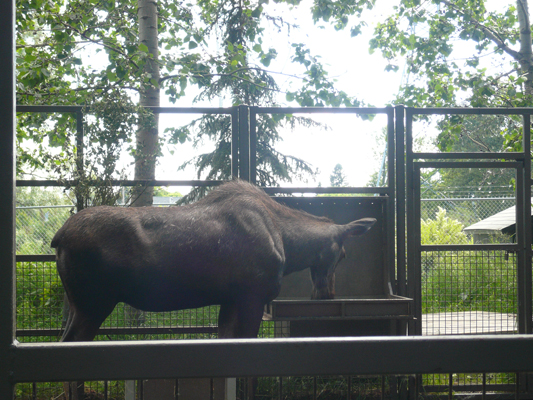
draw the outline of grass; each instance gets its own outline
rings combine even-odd
[[[516,257],[503,251],[444,251],[442,252],[429,252],[423,255],[422,272],[423,313],[474,311],[483,311],[507,314],[517,314],[517,294]]]

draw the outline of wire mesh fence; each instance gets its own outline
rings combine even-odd
[[[517,294],[516,255],[503,251],[432,251],[422,253],[422,280],[423,334],[431,335],[516,332]],[[17,262],[17,335],[20,342],[58,341],[65,322],[64,293],[53,262]],[[138,312],[121,303],[103,324],[101,333],[95,340],[203,339],[216,337],[218,306],[164,313],[150,313]],[[398,393],[402,379],[382,377],[285,377],[281,378],[260,378],[258,382],[257,398],[267,399],[394,398],[393,393]],[[72,205],[62,206],[25,206],[17,209],[17,255],[52,254],[50,243],[54,234],[72,213]],[[423,199],[421,209],[422,220],[435,221],[443,209],[448,220],[455,221],[463,228],[513,206],[516,199],[500,194],[495,198],[461,198],[455,197]],[[515,374],[461,374],[457,375],[424,375],[423,387],[435,394],[447,390],[451,381],[455,390],[468,390],[483,384],[490,388],[503,390],[514,383]],[[61,383],[30,383],[17,385],[17,399],[38,399],[61,398],[64,388]],[[88,399],[125,399],[124,382],[92,382],[85,385]],[[274,321],[263,321],[259,337],[275,337],[284,335],[276,332]],[[495,236],[497,242],[512,240]]]
[[[515,253],[501,250],[493,251],[423,251],[421,255],[422,289],[422,335],[497,334],[517,333],[517,258]],[[452,230],[452,222],[464,229],[476,223],[515,206],[516,202],[514,196],[507,192],[499,192],[496,197],[487,198],[479,197],[461,198],[458,193],[451,193],[447,199],[437,198],[423,199],[421,203],[422,231],[422,244],[470,244],[479,242],[479,235],[468,235],[456,233],[452,239],[442,233],[447,229]],[[452,391],[465,393],[478,391],[513,391],[517,376],[511,373],[503,374],[446,374],[424,375],[422,379],[422,387],[427,395],[439,393],[449,395]],[[484,236],[484,243],[508,243],[514,240],[512,236],[496,230]],[[430,242],[435,236],[428,233],[424,234],[424,229],[430,230],[434,220],[434,229],[441,230],[441,238],[447,238],[444,242]]]

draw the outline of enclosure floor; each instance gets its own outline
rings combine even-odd
[[[505,314],[490,312],[473,311],[469,312],[453,312],[426,314],[422,315],[422,335],[440,335],[463,334],[483,334],[512,333],[517,330],[516,317],[514,314]]]

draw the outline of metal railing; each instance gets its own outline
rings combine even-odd
[[[0,387],[6,388],[16,382],[68,380],[120,379],[209,376],[213,377],[256,376],[404,374],[497,372],[531,372],[529,360],[533,354],[533,340],[528,334],[469,337],[353,338],[331,339],[276,339],[201,341],[159,341],[155,343],[134,342],[124,343],[31,344],[12,342],[2,350],[9,360],[6,364],[11,378]],[[420,200],[413,192],[407,191],[407,204],[402,196],[405,180],[408,188],[416,187],[416,173],[421,167],[429,166],[438,168],[478,166],[516,168],[520,177],[528,177],[529,148],[525,146],[524,152],[504,155],[471,153],[459,155],[460,160],[472,159],[485,160],[480,163],[430,161],[430,164],[413,164],[414,159],[451,159],[451,155],[420,153],[415,155],[408,149],[407,168],[394,160],[403,160],[403,133],[407,127],[409,148],[409,118],[420,110],[398,107],[394,109],[347,110],[342,112],[385,112],[389,117],[389,136],[392,140],[392,151],[396,146],[396,157],[390,157],[389,186],[384,188],[350,188],[341,190],[351,193],[376,193],[397,198],[398,259],[396,276],[399,292],[412,294],[421,307],[420,290],[411,284],[421,281],[411,261],[405,268],[402,252],[405,248],[402,210],[407,210],[420,220],[420,210],[410,208]],[[241,107],[222,111],[235,117],[234,126],[241,126],[234,137],[238,142],[232,165],[234,175],[254,180],[254,113],[292,112],[319,113],[331,111],[323,109],[266,109]],[[525,268],[527,256],[517,255],[519,265],[520,333],[531,333],[527,320],[531,297],[526,286],[531,286],[531,277]],[[526,179],[518,184],[519,216],[519,244],[499,245],[498,249],[527,252],[527,218],[523,218],[527,210],[526,193],[530,192],[530,182]],[[151,185],[213,185],[221,182],[187,181],[150,181],[145,183]],[[326,189],[289,188],[271,188],[267,190],[276,193],[314,191],[330,191]],[[425,246],[422,251],[469,251],[475,249],[468,247],[438,247]],[[17,256],[19,262],[53,261],[53,256],[47,255],[37,256]],[[60,185],[56,182],[18,181],[19,185],[37,186]],[[12,272],[4,268],[0,274],[0,281],[12,282]],[[186,113],[220,111],[220,109],[182,109]],[[417,228],[409,218],[407,233],[413,235]],[[533,110],[514,110],[515,114],[530,116]],[[9,195],[3,206],[8,210],[12,205]],[[394,245],[394,231],[391,229],[389,245]],[[135,181],[117,182],[122,185],[136,185]],[[416,236],[410,236],[409,247],[416,243]],[[80,359],[91,359],[90,363],[79,363]],[[402,124],[406,112],[408,116],[407,125]],[[494,249],[480,244],[479,249]],[[164,112],[175,112],[177,109],[164,109]],[[451,110],[435,110],[443,113]],[[420,389],[418,383],[413,388]]]

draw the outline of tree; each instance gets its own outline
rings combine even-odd
[[[139,44],[146,47],[148,55],[142,72],[146,77],[141,85],[139,94],[140,100],[138,104],[142,107],[158,107],[160,103],[160,95],[159,82],[160,78],[159,65],[158,24],[157,5],[156,0],[138,0],[138,10]],[[151,114],[147,120],[141,120],[139,128],[136,133],[135,170],[134,180],[154,180],[157,156],[159,152],[158,114]],[[153,201],[153,187],[141,185],[132,188],[132,206],[151,206]]]
[[[410,106],[456,106],[467,105],[475,107],[488,106],[531,106],[533,89],[533,61],[531,47],[531,31],[527,0],[517,0],[516,6],[510,5],[504,12],[487,10],[485,0],[474,1],[464,0],[434,0],[430,1],[400,0],[392,15],[377,26],[370,47],[371,51],[379,51],[389,61],[388,70],[399,70],[402,59],[406,58],[406,73],[414,79],[402,87],[397,101]],[[498,64],[492,67],[487,61],[493,61]]]
[[[348,183],[341,164],[337,164],[334,168],[333,172],[330,176],[330,181],[331,187],[343,187],[348,186]]]
[[[488,1],[448,0],[399,0],[390,16],[377,24],[370,45],[370,52],[379,51],[388,61],[387,70],[396,71],[403,67],[405,78],[394,102],[416,107],[529,107],[533,105],[533,77],[531,45],[531,32],[527,0],[518,0],[514,4],[508,3],[504,9],[501,3],[492,2],[491,6],[499,9],[488,9]],[[480,152],[519,151],[521,147],[521,119],[511,116],[464,116],[455,115],[435,118],[439,132],[435,145],[441,152]],[[513,170],[477,170],[451,169],[439,171],[438,182],[432,181],[432,187],[466,186],[487,189],[487,185],[508,187],[512,179]]]
[[[319,59],[303,44],[294,42],[292,61],[302,71],[290,90],[281,91],[268,67],[277,54],[275,48],[264,48],[263,38],[268,32],[264,25],[287,31],[293,28],[284,22],[282,15],[269,15],[264,7],[266,1],[236,0],[209,2],[201,0],[194,2],[160,0],[156,3],[147,0],[112,2],[101,0],[34,0],[17,4],[17,38],[18,76],[17,97],[19,104],[49,104],[84,105],[90,113],[96,103],[108,107],[104,114],[128,110],[133,116],[127,122],[128,135],[115,137],[122,148],[129,148],[136,160],[136,178],[152,179],[162,140],[178,143],[192,139],[193,129],[171,129],[161,138],[157,138],[157,118],[144,110],[143,106],[157,103],[157,93],[164,93],[170,102],[176,102],[195,86],[197,102],[229,95],[233,104],[276,105],[280,94],[284,94],[287,100],[304,106],[357,105],[362,104],[336,88]],[[51,164],[66,166],[64,173],[72,172],[72,159],[77,153],[74,130],[74,120],[69,116],[49,118],[43,115],[25,115],[20,117],[19,143],[27,140],[47,142],[59,150],[42,160],[29,151],[21,149],[19,171],[32,167],[42,168]],[[302,161],[285,157],[272,149],[281,123],[292,124],[297,120],[289,116],[261,118],[258,145],[260,182],[276,183],[278,179],[290,180],[291,174],[306,172],[308,167]],[[206,135],[219,135],[216,152],[194,161],[207,172],[209,178],[228,178],[227,129],[219,130],[228,120],[205,117],[197,122],[197,126],[218,130],[204,131]],[[102,124],[94,123],[91,144],[102,145],[100,137],[106,137],[104,150],[115,134]],[[314,15],[326,17],[329,8],[321,9],[321,2],[317,0]],[[337,16],[329,15],[332,21],[342,22]],[[297,7],[299,2],[286,1],[292,7]],[[94,163],[86,153],[86,163]],[[116,162],[115,152],[108,156]],[[137,132],[136,141],[132,140],[133,132]],[[42,144],[41,153],[48,148]],[[223,163],[210,165],[218,160]]]
[[[506,131],[512,121],[504,116],[472,116],[463,118],[460,124],[456,125],[454,129],[442,129],[440,134],[437,138],[437,145],[441,151],[462,152],[504,152],[506,148],[505,137],[500,133]],[[475,195],[475,192],[501,193],[507,194],[512,191],[511,184],[515,176],[515,169],[503,168],[484,168],[482,169],[444,169],[439,171],[439,180],[432,185],[438,190],[438,188],[470,187],[472,191],[471,195]]]

